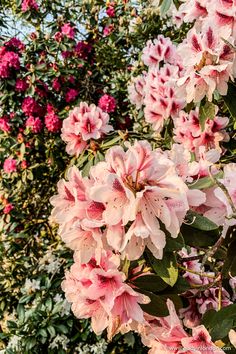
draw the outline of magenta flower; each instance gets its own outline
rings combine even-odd
[[[42,130],[43,126],[43,124],[40,118],[36,117],[35,119],[33,116],[28,117],[25,124],[27,128],[28,127],[32,129],[30,130],[34,133],[38,133]]]
[[[0,119],[0,130],[4,131],[5,132],[10,132],[11,129],[8,118],[5,116],[1,118]]]
[[[106,14],[111,18],[115,17],[115,9],[113,4],[113,6],[111,5],[109,6],[108,6],[106,10]]]
[[[62,122],[58,116],[55,112],[54,108],[52,105],[48,104],[47,109],[47,113],[45,117],[45,125],[48,131],[51,132],[55,133],[61,130]]]
[[[75,52],[78,57],[84,60],[88,58],[88,56],[92,49],[92,45],[84,41],[81,41],[77,43],[75,47]]]
[[[106,94],[105,94],[99,99],[98,106],[105,112],[110,113],[115,111],[116,105],[116,101],[114,97],[110,95]]]
[[[110,35],[113,31],[114,30],[114,26],[115,25],[111,24],[106,26],[105,27],[103,31],[103,35],[106,37]]]
[[[39,104],[34,98],[28,96],[26,97],[25,97],[22,103],[22,109],[26,116],[41,116],[43,112],[42,108]]]
[[[38,11],[39,7],[36,1],[34,0],[23,0],[21,6],[22,13],[23,12],[27,12],[25,11],[33,10]]]
[[[63,34],[68,37],[68,38],[73,39],[75,35],[75,31],[74,27],[72,27],[70,23],[65,23],[61,28],[61,30],[62,34]]]
[[[15,172],[17,169],[17,161],[15,159],[11,158],[7,158],[4,162],[3,167],[4,171],[9,174],[12,172]]]
[[[66,102],[69,103],[75,100],[79,93],[79,91],[75,89],[71,88],[69,88],[66,93],[65,98]]]
[[[4,215],[5,214],[9,214],[14,208],[14,206],[10,203],[6,204],[6,205],[3,210]]]
[[[61,88],[61,84],[59,78],[55,78],[52,83],[52,87],[55,91],[59,92]]]
[[[16,82],[15,87],[16,91],[23,92],[25,92],[28,88],[29,86],[27,82],[25,81],[27,80],[21,79],[17,79]]]

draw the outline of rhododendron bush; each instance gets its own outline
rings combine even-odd
[[[23,1],[15,6],[15,16],[39,29],[29,35],[29,43],[15,38],[2,40],[0,74],[2,81],[2,116],[0,122],[3,146],[1,150],[2,172],[2,270],[8,274],[7,282],[3,276],[2,319],[3,334],[1,338],[7,353],[29,352],[92,353],[114,353],[125,352],[157,354],[228,353],[236,352],[236,181],[235,140],[236,112],[236,41],[235,36],[236,2],[227,0],[191,0],[179,1],[164,0],[138,4],[126,1],[101,3],[83,2],[76,8],[69,4]],[[6,299],[10,288],[16,295],[15,301]],[[51,32],[45,34],[41,24],[45,24]],[[57,20],[51,23],[43,11]],[[20,264],[27,275],[27,279],[18,268]],[[87,332],[90,325],[95,335]]]

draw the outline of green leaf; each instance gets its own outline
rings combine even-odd
[[[20,304],[20,302],[17,306],[17,312],[19,319],[20,322],[23,322],[25,317],[25,310],[23,304]]]
[[[149,275],[141,276],[140,276],[133,281],[132,283],[139,288],[145,290],[153,292],[158,292],[162,291],[168,286],[159,276],[152,274],[147,274]]]
[[[201,215],[196,212],[190,210],[187,212],[186,219],[186,223],[192,227],[200,230],[205,231],[217,230],[220,227],[213,222],[207,218]]]
[[[154,293],[150,292],[142,290],[143,291],[135,290],[149,297],[150,301],[151,299],[150,303],[140,305],[144,312],[145,312],[153,316],[162,317],[168,316],[169,312],[165,301],[163,300],[161,296],[153,294]]]
[[[236,327],[236,304],[233,304],[226,307],[225,307],[218,311],[212,310],[207,311],[204,315],[202,321],[206,328],[208,329],[213,341],[217,340],[222,339],[228,335],[229,330],[235,327]]]
[[[27,303],[30,301],[33,295],[23,295],[19,300],[19,302],[20,304]]]
[[[49,334],[50,334],[52,338],[56,336],[56,332],[55,328],[51,325],[47,327],[47,330]]]
[[[215,185],[215,182],[209,177],[205,177],[201,178],[195,182],[192,183],[188,185],[189,189],[196,189],[200,190],[209,188]],[[214,176],[216,178],[222,178],[223,174],[223,171],[221,171]]]
[[[82,171],[82,175],[83,177],[87,177],[89,174],[90,168],[93,166],[94,162],[94,157],[88,161],[84,167]]]
[[[219,230],[214,230],[206,232],[207,231],[202,231],[185,224],[182,224],[181,229],[182,234],[184,238],[186,245],[192,246],[195,247],[206,247],[214,245],[217,240],[219,237]]]
[[[208,102],[208,100],[203,107],[202,103],[200,106],[199,113],[199,120],[201,128],[202,132],[203,131],[205,127],[205,123],[207,119],[213,119],[215,116],[215,111],[216,113],[215,107],[216,107],[212,102]]]
[[[108,148],[114,145],[120,141],[121,139],[121,137],[119,136],[117,136],[112,139],[106,142],[101,145],[102,148]]]
[[[223,276],[227,278],[229,274],[234,277],[236,276],[236,252],[235,254],[236,246],[236,240],[235,240],[229,244],[228,247],[226,259],[224,262],[223,268],[222,271]]]
[[[230,83],[228,83],[228,88],[227,95],[222,97],[230,113],[233,118],[236,118],[236,86],[234,84]]]
[[[151,253],[152,252],[147,252],[149,260],[153,269],[157,275],[161,277],[168,285],[173,286],[176,282],[178,278],[178,271],[176,258],[174,254],[169,252],[166,252],[161,260],[156,259]]]
[[[172,3],[172,0],[163,0],[160,7],[160,12],[161,16],[165,16],[169,9]]]
[[[165,251],[167,251],[169,252],[181,250],[185,245],[184,239],[181,233],[180,232],[177,238],[170,237],[172,236],[168,233],[167,235],[166,233],[166,242]]]

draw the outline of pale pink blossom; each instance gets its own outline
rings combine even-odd
[[[209,354],[215,353],[218,354],[223,354],[224,352],[223,350],[218,347],[213,343],[209,334],[205,327],[203,325],[193,328],[192,333],[192,337],[188,337],[182,338],[181,342],[184,348],[192,348],[196,354],[201,354],[204,349],[204,353]],[[205,348],[203,349],[200,348]]]
[[[226,95],[228,87],[227,82],[235,76],[235,54],[230,45],[226,44],[224,40],[226,40],[230,43],[233,43],[233,39],[230,36],[230,30],[226,27],[221,27],[219,28],[207,20],[199,31],[195,26],[188,32],[187,37],[178,47],[178,53],[181,57],[186,70],[184,76],[178,80],[178,85],[183,86],[186,90],[186,99],[188,103],[192,101],[199,102],[206,96],[209,101],[212,101],[213,94],[216,90],[222,95]]]
[[[175,136],[174,137],[175,142],[181,143],[186,148],[190,151],[195,152],[202,146],[204,146],[208,149],[220,149],[220,142],[228,141],[229,137],[224,129],[227,125],[230,120],[226,117],[220,117],[216,115],[214,119],[207,119],[205,123],[204,130],[202,130],[199,119],[199,112],[198,108],[187,113],[181,110],[178,117],[174,119],[174,126],[175,124],[174,132]]]
[[[61,137],[67,144],[66,150],[68,154],[77,156],[85,149],[87,145],[87,141],[92,138],[94,139],[98,139],[113,129],[111,125],[108,124],[109,120],[109,115],[98,107],[93,104],[89,105],[85,102],[81,102],[79,107],[75,107],[70,113],[68,118],[63,121],[62,132]]]
[[[115,332],[123,324],[134,321],[144,321],[143,312],[139,304],[144,302],[143,296],[136,292],[125,283],[125,274],[118,270],[119,264],[119,256],[116,256],[110,252],[103,252],[99,261],[92,257],[89,262],[85,264],[78,262],[76,259],[70,270],[66,274],[65,279],[62,283],[62,288],[65,292],[66,298],[72,305],[72,310],[77,318],[92,318],[92,327],[96,334],[100,334],[106,327],[111,326],[115,323],[117,324],[115,331],[110,328],[110,332]]]

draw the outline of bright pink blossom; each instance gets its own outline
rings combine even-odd
[[[47,113],[45,117],[45,125],[48,131],[51,132],[55,133],[60,131],[62,124],[62,122],[58,116],[55,112],[53,106],[49,105],[47,107]]]
[[[69,88],[66,93],[65,98],[66,102],[69,103],[74,101],[77,97],[79,93],[79,91],[77,89]]]
[[[75,30],[73,26],[69,23],[65,23],[61,28],[61,30],[62,34],[63,34],[68,37],[68,38],[73,39],[75,35]]]
[[[26,80],[22,79],[18,79],[16,80],[15,89],[20,92],[25,92],[27,89],[29,85],[27,84]]]
[[[106,94],[105,94],[99,99],[98,106],[105,112],[110,113],[115,111],[116,107],[116,101],[114,97],[110,95]]]
[[[2,130],[4,132],[10,132],[11,130],[10,124],[9,123],[9,119],[5,116],[4,116],[0,118],[0,130]]]
[[[25,11],[33,10],[38,11],[39,8],[37,2],[34,0],[23,0],[21,6],[22,12],[27,12]]]
[[[14,208],[14,207],[11,203],[7,203],[3,210],[4,215],[5,214],[9,214]]]
[[[43,124],[40,118],[38,117],[34,118],[33,116],[29,116],[31,117],[27,118],[25,125],[30,128],[32,132],[37,134],[38,133],[42,130],[43,126]]]
[[[26,96],[28,97],[25,97],[22,103],[22,109],[26,116],[41,116],[43,112],[42,108],[36,100],[32,97]]]
[[[114,30],[114,26],[115,25],[111,24],[106,26],[105,27],[103,31],[103,35],[106,37],[110,35],[113,31]]]
[[[115,10],[114,5],[110,4],[112,5],[109,5],[106,9],[106,14],[110,17],[112,18],[115,17]]]
[[[15,159],[11,158],[7,158],[4,162],[3,167],[4,171],[7,173],[15,172],[17,169],[17,161]]]

